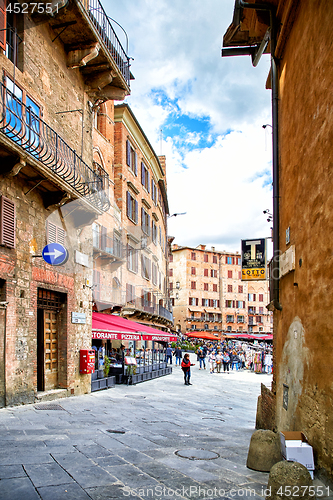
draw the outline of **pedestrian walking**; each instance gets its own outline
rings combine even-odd
[[[165,360],[167,364],[169,359],[170,363],[171,365],[172,363],[172,355],[173,353],[172,348],[168,345],[166,349],[166,356]]]
[[[191,373],[190,368],[190,367],[195,365],[195,364],[190,362],[190,357],[188,353],[186,353],[182,361],[181,366],[184,373],[184,384],[187,385],[192,385],[190,382]]]
[[[203,349],[200,349],[199,351],[198,349],[199,366],[200,371],[202,368],[206,369],[206,365],[205,360],[206,355]]]
[[[174,352],[176,360],[175,363],[177,367],[177,364],[181,365],[182,351],[180,347],[179,346],[177,347],[176,348]]]

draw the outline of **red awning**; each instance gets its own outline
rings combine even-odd
[[[162,341],[166,342],[177,341],[178,337],[163,331],[144,325],[135,322],[115,315],[93,312],[92,315],[92,339],[109,339],[132,340],[143,340]]]
[[[213,340],[218,341],[219,339],[219,337],[204,331],[200,332],[192,332],[187,334],[188,337],[191,338],[195,338],[209,340]]]

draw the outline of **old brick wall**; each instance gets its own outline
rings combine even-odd
[[[37,189],[26,196],[27,186],[20,177],[1,176],[1,194],[16,202],[16,249],[0,247],[0,279],[6,280],[6,299],[9,303],[7,309],[6,334],[6,394],[7,404],[15,404],[34,401],[37,385],[37,287],[43,288],[64,293],[68,299],[60,315],[61,325],[59,343],[59,386],[75,393],[81,393],[90,391],[90,378],[79,375],[79,348],[91,347],[91,290],[85,287],[85,272],[80,265],[70,262],[61,268],[55,268],[45,263],[41,257],[33,257],[40,254],[46,243],[45,221],[51,213],[44,209],[41,197]],[[86,325],[72,325],[70,315],[72,311],[86,312],[88,320]],[[82,251],[78,242],[76,248]],[[3,332],[0,341],[3,343]]]
[[[88,104],[88,98],[86,94],[83,79],[78,69],[68,69],[66,63],[66,54],[62,43],[59,38],[53,42],[55,35],[47,23],[36,25],[28,16],[24,15],[23,52],[23,64],[15,68],[15,81],[41,108],[43,120],[54,129],[73,150],[81,157],[82,137],[82,118],[84,122],[83,137],[83,158],[91,167],[92,157],[92,113]],[[1,52],[0,57],[0,65],[5,73],[12,79],[14,75],[14,64]],[[83,110],[83,114],[79,111],[61,114],[61,111],[79,110]]]
[[[281,163],[280,172],[280,239],[282,253],[288,248],[285,236],[286,229],[290,227],[290,244],[295,246],[295,270],[282,278],[280,283],[282,311],[276,311],[276,361],[277,422],[279,430],[300,430],[305,432],[317,458],[317,466],[326,468],[333,476],[332,459],[333,454],[332,377],[333,325],[332,294],[333,267],[332,262],[333,203],[332,136],[333,125],[332,102],[332,84],[333,76],[332,53],[333,46],[332,35],[333,3],[322,0],[302,0],[299,4],[298,11],[279,65],[280,87],[280,112],[279,121]],[[288,394],[288,409],[283,408],[283,383]]]

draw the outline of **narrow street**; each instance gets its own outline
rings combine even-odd
[[[61,500],[65,499],[86,500],[98,500],[132,498],[240,498],[251,494],[251,498],[261,498],[263,487],[267,486],[268,474],[251,471],[245,467],[250,438],[255,426],[256,406],[261,382],[270,387],[271,376],[244,371],[210,375],[208,370],[199,370],[197,363],[192,369],[192,386],[184,386],[181,368],[173,366],[173,374],[133,386],[121,386],[87,395],[31,405],[0,409],[0,433],[2,445],[0,452],[0,500]],[[178,451],[182,455],[200,459],[189,459],[176,455]]]

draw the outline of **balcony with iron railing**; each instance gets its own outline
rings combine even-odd
[[[111,258],[113,259],[124,260],[125,250],[120,240],[114,236],[110,236],[101,232],[99,227],[99,230],[93,228],[92,233],[93,249],[94,259],[98,258],[105,259]]]
[[[29,155],[35,168],[42,167],[43,173],[50,172],[52,179],[59,179],[62,189],[64,185],[68,187],[67,191],[85,200],[99,210],[104,211],[109,208],[109,178],[107,173],[100,165],[97,171],[88,166],[76,152],[65,142],[63,138],[35,113],[30,106],[26,106],[21,99],[9,90],[4,84],[0,83],[0,105],[1,109],[0,122],[0,131],[9,141],[18,156]]]
[[[123,48],[110,22],[110,18],[107,15],[100,1],[98,0],[80,0],[88,13],[94,25],[108,50],[110,54],[115,61],[117,66],[128,85],[130,84],[130,80],[129,59],[128,55]]]
[[[123,100],[130,92],[130,59],[123,47],[110,21],[111,19],[106,13],[99,0],[70,0],[57,3],[52,13],[48,17],[48,21],[55,34],[52,41],[61,40],[67,53],[67,68],[79,68],[89,92],[94,90],[97,98]],[[45,14],[39,14],[36,8],[32,17],[38,25],[40,17],[45,20]],[[28,0],[30,6],[34,4]]]
[[[153,301],[147,299],[143,296],[140,297],[136,296],[132,297],[128,296],[126,299],[126,308],[133,309],[139,312],[146,313],[153,316],[158,316],[167,320],[172,323],[173,321],[173,313],[169,310],[163,306]]]
[[[93,297],[94,301],[101,301],[116,306],[120,306],[124,315],[130,314],[132,318],[137,317],[149,316],[167,325],[173,322],[173,312],[160,304],[158,304],[154,301],[149,300],[144,296],[132,296],[131,294],[127,293],[120,288],[119,289],[115,289],[102,283],[93,281]]]

